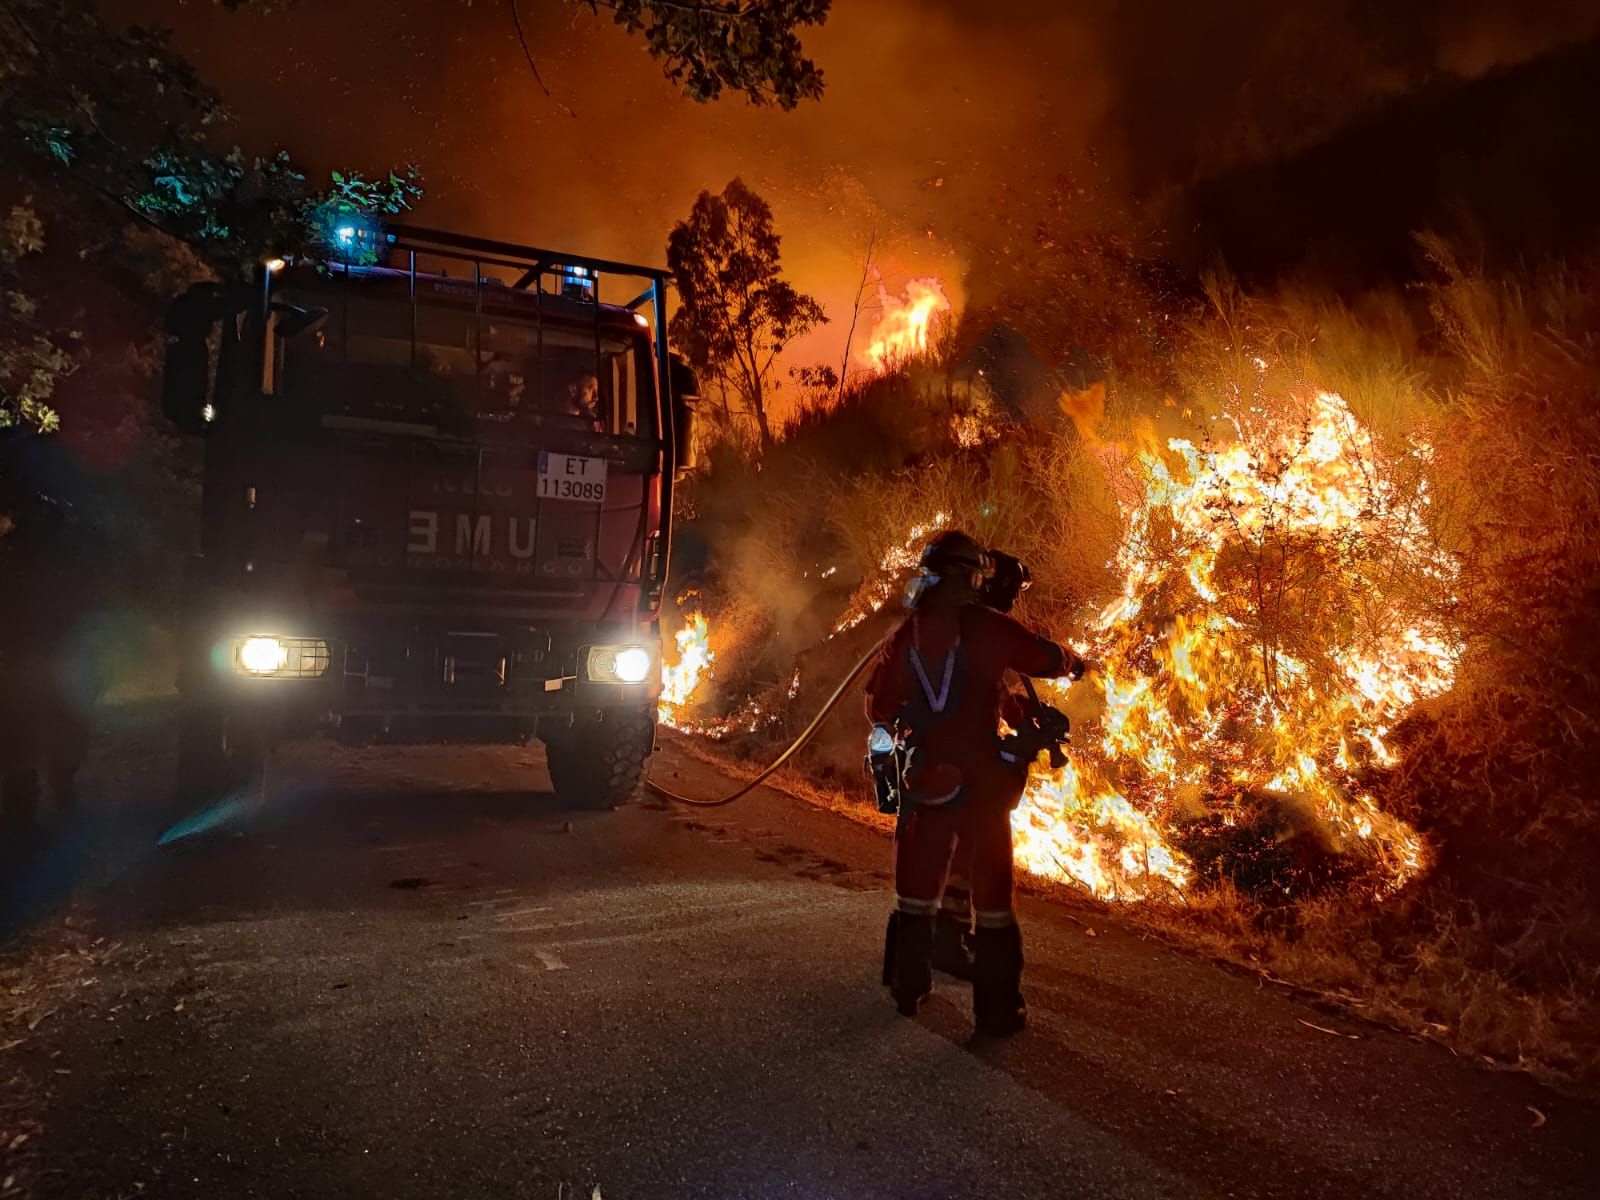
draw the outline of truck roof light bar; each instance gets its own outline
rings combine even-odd
[[[593,272],[632,275],[653,280],[670,278],[670,272],[665,268],[604,259],[488,239],[459,235],[408,225],[386,226],[393,246],[425,253],[445,254],[470,260],[489,261],[485,255],[509,261],[499,265],[523,267],[536,274],[556,266],[585,268]]]

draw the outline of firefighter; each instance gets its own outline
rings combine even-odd
[[[968,857],[975,922],[972,975],[975,1020],[980,1033],[1001,1037],[1022,1030],[1027,1020],[1020,987],[1022,944],[1014,913],[1010,813],[1021,798],[1024,776],[1000,757],[998,728],[1007,670],[1039,678],[1079,674],[1084,664],[1072,651],[1041,637],[981,601],[984,582],[994,572],[991,558],[979,543],[959,530],[938,534],[924,550],[908,597],[912,613],[885,642],[868,685],[868,717],[876,724],[896,724],[914,747],[895,849],[896,910],[891,918],[886,948],[886,981],[901,1013],[912,1016],[931,990],[935,924],[955,846],[961,841]]]
[[[933,962],[935,969],[969,982],[972,976],[972,928],[970,847],[967,840],[958,837],[935,925]],[[994,569],[981,590],[981,602],[1001,613],[1010,613],[1021,592],[1031,585],[1031,575],[1027,567],[1015,556],[991,550],[989,554]],[[1001,716],[1007,726],[1015,728],[1023,724],[1023,699],[1008,687],[1001,703]]]

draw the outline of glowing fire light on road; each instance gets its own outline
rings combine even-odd
[[[880,373],[886,372],[896,365],[924,356],[927,352],[930,327],[935,317],[950,312],[951,304],[938,277],[910,279],[902,296],[893,297],[879,282],[879,303],[881,314],[861,357],[863,364]]]

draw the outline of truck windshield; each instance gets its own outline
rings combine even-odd
[[[643,336],[623,336],[614,331],[546,318],[542,322],[474,312],[460,307],[424,304],[412,305],[389,298],[354,295],[335,302],[325,323],[311,332],[281,339],[281,371],[275,391],[294,402],[309,403],[328,414],[469,429],[478,437],[524,436],[538,428],[646,438],[654,436],[649,348]]]

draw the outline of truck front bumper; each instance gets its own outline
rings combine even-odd
[[[217,628],[195,642],[179,684],[186,695],[239,712],[256,710],[299,722],[377,725],[384,730],[404,724],[491,722],[532,725],[607,709],[652,707],[661,692],[659,637],[649,628],[609,627],[581,629],[458,620],[431,622],[373,620],[318,628],[316,622],[286,621]],[[625,661],[646,676],[640,683],[588,678],[595,647],[644,649],[649,661],[641,668],[638,654]],[[616,657],[601,653],[602,663]]]

